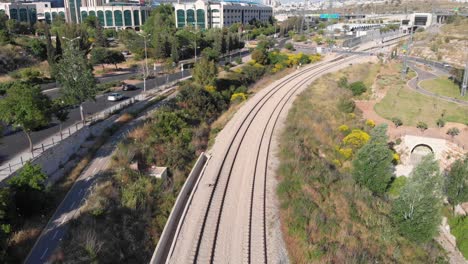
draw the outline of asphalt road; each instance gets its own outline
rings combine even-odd
[[[468,101],[461,100],[446,96],[441,95],[430,91],[426,90],[419,85],[420,82],[424,80],[433,79],[437,77],[437,76],[429,72],[423,70],[412,63],[408,63],[408,66],[412,69],[417,73],[417,77],[415,77],[408,82],[408,86],[412,89],[422,94],[433,97],[438,98],[445,101],[455,103],[461,105],[468,106]]]
[[[18,154],[28,149],[29,145],[27,138],[21,131],[18,131],[7,135],[0,139],[0,165],[4,161],[9,159]],[[107,94],[97,96],[96,101],[89,101],[84,103],[84,110],[87,115],[91,115],[104,110],[118,103],[119,102],[113,102],[107,101]],[[59,132],[59,122],[54,121],[47,127],[38,131],[31,133],[33,143],[37,143],[54,134]],[[180,72],[147,80],[147,90],[159,87],[167,82],[171,82],[181,78],[183,73]],[[79,108],[75,108],[70,111],[69,118],[63,125],[64,128],[73,125],[81,120],[79,112]],[[143,91],[143,82],[136,85],[139,89],[132,91],[124,91],[118,92],[129,98],[139,94]],[[44,91],[51,97],[56,97],[60,94],[58,88],[50,91]],[[183,76],[189,76],[189,71],[184,71]]]
[[[193,198],[187,205],[187,212],[179,226],[180,230],[175,236],[173,249],[169,254],[169,263],[282,263],[286,261],[277,254],[283,250],[277,241],[281,239],[281,234],[273,227],[278,218],[274,213],[275,187],[273,183],[275,175],[274,152],[270,149],[275,146],[274,140],[278,125],[282,124],[295,97],[319,76],[348,66],[350,62],[358,62],[352,58],[346,58],[333,62],[329,61],[307,66],[277,81],[263,89],[243,105],[218,135],[215,143],[209,153],[212,157],[207,164],[193,193]]]
[[[108,168],[111,156],[116,146],[126,133],[144,122],[146,115],[141,115],[141,117],[132,121],[119,129],[97,152],[94,158],[78,178],[61,203],[47,225],[42,232],[24,263],[31,264],[45,263],[60,243],[67,231],[69,221],[79,216],[79,209],[85,201],[90,188],[100,175],[104,171]],[[149,108],[145,112],[153,111],[165,102],[163,101]],[[176,94],[172,94],[167,100]]]

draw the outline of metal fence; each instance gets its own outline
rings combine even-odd
[[[42,153],[58,144],[63,140],[69,137],[84,127],[89,126],[98,122],[106,119],[115,113],[139,101],[141,101],[151,94],[155,93],[167,88],[184,79],[192,77],[190,73],[187,70],[186,73],[182,72],[176,74],[176,79],[171,81],[171,80],[164,78],[160,78],[162,82],[154,89],[149,90],[145,93],[142,93],[121,102],[100,112],[87,116],[85,124],[84,125],[81,121],[65,128],[61,131],[34,145],[32,153],[28,150],[19,154],[0,166],[0,181],[2,181],[22,167],[26,162],[39,157]]]

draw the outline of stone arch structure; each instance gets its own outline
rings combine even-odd
[[[434,153],[434,151],[431,146],[430,146],[426,144],[419,144],[415,146],[414,147],[411,151],[412,154],[416,148],[421,147],[425,147],[429,149],[430,149],[431,152]]]

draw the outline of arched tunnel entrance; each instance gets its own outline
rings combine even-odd
[[[416,165],[421,162],[422,158],[427,155],[429,154],[433,154],[434,152],[432,148],[428,145],[424,144],[419,144],[415,146],[411,151],[410,161],[412,165]]]

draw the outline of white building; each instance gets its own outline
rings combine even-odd
[[[99,21],[100,25],[105,28],[128,29],[126,28],[140,29],[141,25],[143,25],[149,16],[151,11],[151,7],[138,5],[108,5],[104,6],[89,6],[80,8],[80,18],[82,22],[85,18],[89,16],[95,16]]]
[[[176,19],[176,27],[181,28],[190,25],[201,29],[212,28],[218,28],[238,23],[246,24],[253,20],[268,22],[273,14],[272,7],[258,4],[237,2],[214,2],[198,0],[199,1],[188,3],[178,3],[174,4]]]

